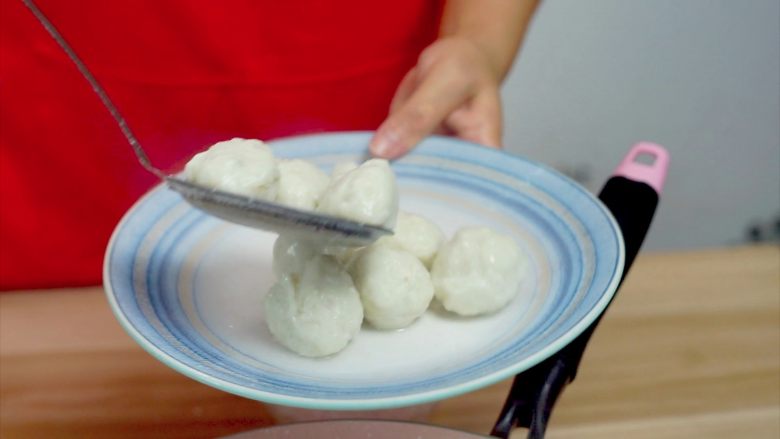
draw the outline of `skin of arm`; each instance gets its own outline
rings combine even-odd
[[[389,115],[378,129],[369,146],[371,153],[377,157],[396,158],[407,152],[430,133],[448,134],[488,146],[500,147],[502,134],[501,117],[500,86],[512,65],[539,0],[448,0],[444,7],[438,39],[422,52],[416,65],[403,78],[391,103]]]

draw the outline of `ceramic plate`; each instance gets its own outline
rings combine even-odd
[[[462,319],[434,307],[410,327],[401,331],[378,331],[365,326],[345,350],[325,359],[302,358],[274,342],[263,318],[263,298],[273,281],[271,269],[273,234],[219,221],[189,206],[180,196],[160,185],[132,207],[117,227],[107,249],[104,270],[106,291],[115,315],[130,335],[153,356],[185,375],[225,391],[274,404],[332,410],[392,408],[438,400],[489,385],[531,367],[566,345],[597,317],[615,292],[623,267],[623,243],[618,227],[605,207],[582,187],[551,169],[523,158],[449,138],[431,137],[412,153],[393,163],[398,182],[402,209],[430,218],[450,237],[460,226],[486,225],[512,237],[531,262],[516,300],[495,315]],[[307,159],[328,170],[337,162],[364,160],[370,133],[339,133],[289,138],[272,142],[277,157]]]

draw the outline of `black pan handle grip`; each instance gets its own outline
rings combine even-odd
[[[669,163],[669,155],[662,146],[644,142],[636,145],[631,149],[613,175],[606,183],[598,197],[612,214],[620,228],[623,237],[625,250],[625,264],[621,279],[621,284],[638,253],[651,224],[663,187]],[[517,375],[501,412],[491,432],[492,436],[506,438],[515,426],[529,428],[528,439],[542,439],[554,405],[566,385],[574,380],[585,348],[606,309],[575,339],[555,354],[533,367]]]

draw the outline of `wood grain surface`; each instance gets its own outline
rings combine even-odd
[[[756,246],[685,252],[642,254],[591,341],[576,381],[566,389],[553,414],[548,438],[780,438],[780,247]],[[216,390],[176,373],[147,354],[125,334],[113,317],[100,287],[67,290],[0,293],[0,435],[4,438],[98,437],[195,438],[220,436],[269,425],[274,421],[263,404]],[[488,433],[509,389],[509,381],[436,404],[428,422],[477,433]],[[517,430],[512,437],[525,437],[525,432]]]

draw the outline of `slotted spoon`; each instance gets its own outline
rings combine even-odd
[[[340,246],[363,246],[371,243],[380,237],[393,232],[385,228],[321,214],[291,208],[277,203],[226,192],[192,183],[175,174],[167,174],[153,165],[124,118],[113,103],[103,88],[59,32],[32,0],[22,0],[27,7],[75,65],[117,123],[123,134],[133,149],[138,160],[143,167],[166,183],[169,188],[179,193],[188,202],[195,207],[212,215],[231,222],[259,229],[280,233],[293,233],[302,238]]]

